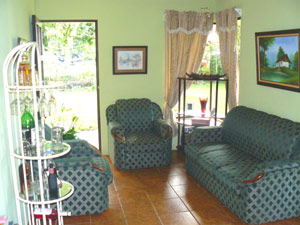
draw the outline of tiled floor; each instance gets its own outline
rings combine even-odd
[[[158,225],[162,224],[167,225],[192,225],[196,224],[205,225],[235,225],[246,224],[241,221],[217,199],[191,177],[186,172],[184,168],[184,154],[173,150],[171,166],[160,168],[145,169],[130,171],[123,171],[116,169],[111,165],[114,176],[114,183],[109,186],[109,192],[110,204],[109,209],[102,213],[97,215],[93,215],[65,217],[65,224],[72,224],[77,225],[81,224],[104,225]],[[287,220],[279,221],[267,224],[280,225],[300,225],[300,217]]]

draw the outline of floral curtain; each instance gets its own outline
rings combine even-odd
[[[179,92],[178,87],[179,83],[177,77],[183,77],[187,73],[198,72],[203,56],[208,34],[212,30],[213,22],[213,14],[209,13],[193,12],[180,12],[172,10],[166,10],[166,60],[165,91],[164,114],[165,118],[172,126],[175,136],[177,133],[177,128],[172,110],[177,103]],[[187,83],[187,88],[189,87],[191,83]],[[180,94],[183,92],[180,89]]]
[[[239,84],[238,63],[237,40],[237,24],[238,14],[235,8],[227,9],[216,13],[216,29],[219,37],[220,47],[220,55],[223,72],[228,75],[229,83],[229,108],[235,107],[238,103],[238,90]]]

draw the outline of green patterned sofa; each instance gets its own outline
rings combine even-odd
[[[75,190],[72,196],[63,201],[63,211],[70,212],[74,215],[82,215],[97,214],[106,210],[109,205],[108,185],[112,183],[113,177],[112,172],[108,163],[107,160],[97,153],[85,140],[75,140],[66,141],[71,147],[70,153],[63,157],[54,160],[58,171],[58,175],[61,180],[67,181],[73,184]]]
[[[115,104],[109,106],[106,110],[106,116],[109,127],[109,155],[115,167],[121,169],[133,169],[163,166],[170,165],[172,145],[172,129],[163,119],[162,111],[158,105],[145,98],[141,99],[132,98],[134,99],[121,99],[116,101]]]
[[[232,109],[227,115],[221,127],[200,127],[195,129],[187,138],[187,143],[185,147],[186,161],[186,170],[190,174],[199,182],[203,185],[244,222],[251,224],[259,224],[294,217],[300,217],[300,124],[292,121],[242,106],[239,106]]]

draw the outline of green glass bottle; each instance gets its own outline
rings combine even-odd
[[[35,126],[35,122],[34,119],[32,115],[29,111],[28,107],[26,104],[24,111],[24,112],[21,118],[21,123],[22,129],[25,133],[25,137],[27,141],[31,144],[33,144],[32,141],[32,134],[31,136],[32,128],[36,127]]]

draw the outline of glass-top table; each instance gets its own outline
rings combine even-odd
[[[73,194],[74,190],[74,189],[73,185],[68,182],[64,181],[62,181],[62,186],[63,187],[59,188],[58,193],[59,197],[58,198],[54,198],[50,197],[49,190],[48,186],[44,185],[43,190],[44,188],[43,194],[44,192],[44,204],[49,204],[64,200],[71,196]],[[36,182],[32,182],[31,185],[30,190],[28,190],[28,198],[25,197],[25,194],[20,194],[20,200],[27,203],[36,204],[41,204],[42,202],[40,191],[40,184],[37,180]]]

